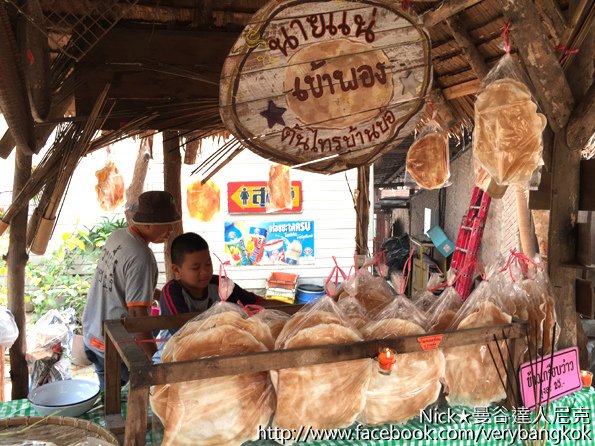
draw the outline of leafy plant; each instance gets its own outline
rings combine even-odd
[[[7,273],[7,268],[5,260],[0,257],[0,306],[7,306],[8,296],[8,292],[6,284],[3,279]]]
[[[78,326],[79,325],[85,305],[90,284],[97,260],[107,239],[113,230],[126,226],[125,219],[109,219],[104,217],[98,224],[83,231],[62,234],[62,244],[48,257],[35,264],[29,263],[27,269],[30,287],[29,296],[34,308],[34,314],[39,317],[52,308],[74,308]]]

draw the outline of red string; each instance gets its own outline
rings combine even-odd
[[[249,304],[245,305],[240,301],[236,302],[248,315],[250,317],[264,310],[264,307],[260,305],[253,304]]]
[[[404,265],[403,270],[403,275],[401,283],[400,290],[399,294],[404,296],[407,285],[411,271],[411,261],[414,254],[414,249],[412,245],[410,252],[410,254]]]
[[[573,54],[577,54],[580,50],[578,48],[574,49],[569,48],[565,45],[560,44],[556,46],[556,50],[560,50],[564,52],[563,53],[559,61],[561,65],[562,64],[567,60],[568,60],[569,56]]]
[[[213,253],[215,257],[219,260],[220,264],[219,269],[219,277],[218,292],[221,302],[225,302],[229,296],[229,282],[224,265],[229,263],[228,261],[224,262],[214,253]]]
[[[332,258],[335,264],[325,283],[325,289],[328,296],[331,296],[336,292],[336,288],[334,291],[329,289],[329,286],[328,286],[333,278],[333,273],[335,277],[335,287],[338,287],[339,279],[339,274],[341,274],[343,281],[347,280],[347,276],[344,272],[338,265],[336,257],[332,255]]]
[[[504,41],[504,47],[506,54],[510,54],[510,44],[509,35],[510,21],[509,19],[505,26],[501,35]]]

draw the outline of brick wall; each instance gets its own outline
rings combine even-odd
[[[502,199],[492,201],[482,241],[481,261],[487,264],[493,263],[500,255],[507,255],[509,249],[518,247],[518,229],[516,217],[515,196],[513,191],[510,187]],[[472,150],[468,150],[453,162],[450,167],[451,172],[450,185],[446,189],[445,224],[444,230],[450,239],[455,243],[463,215],[467,211],[469,204],[474,182],[474,176]],[[438,208],[438,191],[423,191],[411,201],[411,234],[420,234],[423,230],[424,207]]]

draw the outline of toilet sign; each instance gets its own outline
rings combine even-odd
[[[419,22],[402,10],[401,3],[388,0],[316,0],[275,0],[267,4],[255,14],[232,49],[223,67],[220,85],[220,105],[222,119],[229,131],[246,146],[267,159],[317,172],[334,173],[372,162],[413,130],[431,82],[430,57],[430,43]]]
[[[266,181],[249,181],[245,182],[228,182],[228,211],[230,214],[237,213],[265,213],[269,190]],[[302,211],[302,185],[301,181],[291,181],[292,199],[292,208],[274,212],[276,213],[298,213]]]

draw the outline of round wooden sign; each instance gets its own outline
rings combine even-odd
[[[418,22],[402,10],[399,2],[384,0],[371,1],[363,0],[282,0],[269,2],[255,14],[232,49],[223,67],[220,86],[220,108],[223,121],[231,133],[246,146],[260,155],[278,162],[316,172],[333,173],[371,163],[413,130],[417,121],[413,118],[420,110],[431,81],[430,40]]]

